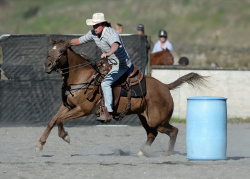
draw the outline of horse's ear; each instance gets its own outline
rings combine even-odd
[[[56,44],[56,41],[51,37],[50,36],[50,41],[52,45]]]

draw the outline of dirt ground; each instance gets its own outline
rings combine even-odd
[[[35,146],[46,127],[0,127],[1,144],[0,147],[0,179],[20,178],[24,179],[45,178],[109,178],[107,179],[116,178],[134,178],[138,179],[145,178],[209,178],[248,178],[250,174],[250,123],[232,124],[228,124],[227,151],[227,160],[205,161],[189,161],[186,157],[186,124],[172,124],[179,128],[179,132],[174,155],[167,157],[159,155],[166,150],[169,138],[165,135],[159,134],[151,147],[152,157],[136,156],[146,139],[146,133],[142,127],[120,126],[112,126],[102,125],[98,126],[66,127],[71,139],[71,144],[65,143],[62,139],[57,136],[57,128],[53,129],[42,152],[38,154],[35,151]]]

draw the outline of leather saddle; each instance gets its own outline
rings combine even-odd
[[[121,91],[123,87],[127,92],[127,97],[128,99],[126,107],[123,112],[122,112],[118,118],[119,122],[122,118],[124,118],[131,106],[131,87],[137,85],[141,86],[140,87],[142,95],[143,93],[141,84],[140,84],[144,77],[143,73],[139,70],[138,70],[137,66],[133,65],[126,71],[124,75],[123,75],[112,85],[113,97],[113,110],[116,111],[121,95]],[[109,72],[112,68],[112,67],[108,62],[108,60],[103,60],[97,64],[98,68],[98,71],[92,77],[89,81],[89,85],[90,84],[94,81],[95,81],[93,90],[85,96],[90,101],[92,101],[97,93],[102,93],[101,87],[101,83],[104,78]],[[103,96],[102,94],[102,98],[96,107],[99,108],[103,108],[105,105]],[[104,110],[100,110],[101,115]],[[88,90],[85,90],[85,94],[86,92]]]

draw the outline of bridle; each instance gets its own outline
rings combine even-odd
[[[58,66],[59,60],[63,57],[61,56],[66,56],[66,50],[60,50],[60,52],[61,52],[57,58],[55,56],[51,55],[48,53],[47,58],[49,58],[49,57],[53,59],[55,59],[52,63],[52,64],[55,68],[55,71],[58,71]]]
[[[48,53],[47,58],[50,57],[53,59],[56,59],[56,61],[60,60],[63,55],[66,55],[66,50],[60,50],[60,53],[57,59],[53,56],[49,54]]]

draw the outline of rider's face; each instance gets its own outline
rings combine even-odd
[[[102,23],[98,23],[100,24],[93,25],[93,27],[95,31],[95,32],[97,35],[101,35],[104,28],[103,24]]]
[[[144,35],[144,32],[142,30],[138,30],[137,33],[139,35]]]
[[[166,41],[166,37],[162,37],[161,35],[160,39],[161,43],[165,43]]]

